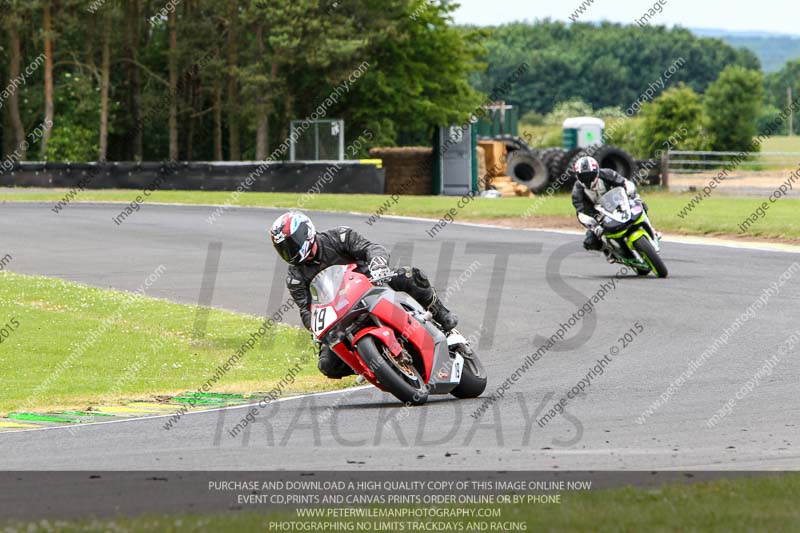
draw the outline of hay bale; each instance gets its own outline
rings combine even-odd
[[[385,193],[403,195],[431,195],[433,186],[433,149],[428,147],[378,147],[370,150],[370,157],[382,159],[385,172]]]
[[[477,151],[478,171],[478,188],[480,192],[484,191],[489,180],[487,174],[486,150],[481,146],[479,145],[476,150]]]

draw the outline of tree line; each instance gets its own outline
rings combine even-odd
[[[598,115],[615,126],[610,132],[608,142],[620,145],[641,157],[650,157],[666,147],[689,150],[746,151],[759,148],[750,143],[756,135],[780,135],[788,133],[789,121],[786,117],[776,122],[788,108],[797,107],[797,98],[800,94],[800,59],[787,62],[783,69],[764,76],[757,56],[745,48],[736,49],[719,39],[697,37],[686,29],[614,24],[566,24],[547,20],[535,23],[518,23],[487,29],[485,42],[487,70],[473,74],[473,84],[480,89],[491,86],[519,61],[527,61],[531,67],[505,99],[520,108],[525,123],[531,125],[559,125],[567,116]],[[561,144],[555,129],[543,142]],[[800,119],[793,121],[794,132],[800,131]],[[787,88],[794,97],[789,102]]]
[[[527,62],[532,66],[526,77],[517,84],[507,99],[509,103],[518,105],[523,113],[532,111],[543,114],[550,112],[558,103],[579,99],[598,109],[614,106],[625,109],[638,100],[648,87],[664,78],[665,72],[680,59],[684,60],[682,67],[670,76],[669,85],[682,82],[696,92],[703,93],[728,65],[736,65],[749,69],[760,70],[759,59],[747,49],[736,49],[718,39],[699,38],[686,29],[655,26],[622,25],[613,23],[592,24],[582,23],[567,24],[557,21],[546,20],[534,23],[516,23],[487,29],[484,43],[487,51],[484,61],[488,66],[485,71],[473,74],[473,84],[483,91],[501,79],[520,62]],[[657,95],[666,88],[659,87]]]
[[[432,125],[459,122],[482,101],[482,95],[468,83],[468,75],[479,68],[478,58],[482,52],[479,33],[453,27],[451,4],[418,0],[300,0],[273,2],[259,0],[9,0],[3,3],[0,24],[0,102],[2,114],[2,150],[5,158],[23,149],[20,159],[59,161],[108,160],[263,160],[289,136],[289,121],[308,117],[364,64],[368,65],[321,118],[344,119],[352,136],[370,130],[376,145],[403,142],[429,142]],[[38,142],[25,147],[26,134],[47,123]]]
[[[360,150],[363,156],[371,146],[430,144],[434,125],[461,124],[524,63],[528,68],[502,97],[530,116],[549,114],[562,103],[581,99],[594,109],[626,111],[646,94],[649,102],[671,87],[685,87],[702,96],[727,66],[759,72],[760,65],[754,53],[731,47],[717,39],[698,38],[684,29],[543,21],[486,28],[456,27],[452,20],[453,4],[446,0],[294,0],[290,3],[254,0],[5,0],[0,7],[0,112],[2,116],[2,158],[59,161],[110,160],[266,160],[288,139],[290,120],[310,117],[343,82],[347,88],[320,118],[345,119],[348,142],[367,130],[373,139]],[[789,84],[800,94],[800,61],[764,78],[757,121],[766,120],[784,105]],[[662,87],[657,83],[678,59],[684,60]],[[361,65],[369,66],[348,83]]]

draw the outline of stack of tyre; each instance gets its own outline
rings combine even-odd
[[[551,182],[558,185],[557,189],[571,188],[576,178],[573,168],[578,159],[585,156],[590,156],[597,160],[601,168],[614,170],[629,180],[635,175],[638,169],[633,157],[623,149],[612,145],[594,145],[586,148],[577,148],[567,151],[560,149],[562,153],[558,166],[560,174],[551,178]]]
[[[637,167],[631,155],[620,148],[610,145],[598,145],[587,148],[579,148],[568,150],[561,148],[550,148],[541,150],[533,149],[521,138],[509,135],[494,138],[505,142],[507,154],[507,173],[513,180],[526,186],[535,194],[544,193],[553,184],[552,190],[563,190],[571,188],[576,178],[572,169],[577,159],[588,155],[597,159],[601,167],[611,169],[630,179],[637,171]]]

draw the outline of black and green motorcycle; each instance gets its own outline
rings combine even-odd
[[[652,273],[660,278],[666,278],[669,272],[659,254],[661,248],[658,234],[654,231],[640,198],[630,198],[623,187],[617,187],[610,190],[599,199],[595,208],[602,216],[601,223],[604,229],[603,242],[604,249],[615,261],[631,267],[642,277]]]

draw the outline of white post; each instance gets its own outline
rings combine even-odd
[[[291,121],[290,124],[290,161],[295,163],[296,155],[295,136],[293,135],[295,126],[295,121]]]
[[[344,120],[338,120],[339,126],[339,161],[345,161],[345,150],[344,127]]]

